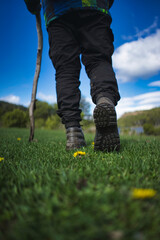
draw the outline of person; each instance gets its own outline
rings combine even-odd
[[[81,110],[79,106],[81,94],[79,87],[80,83],[79,78],[81,66],[81,62],[84,64],[86,72],[90,80],[92,102],[96,105],[93,114],[96,130],[94,145],[94,150],[98,150],[108,152],[120,149],[120,139],[117,126],[117,121],[115,107],[120,98],[117,82],[114,71],[112,67],[112,55],[114,51],[113,40],[114,42],[114,36],[110,27],[112,20],[109,10],[115,0],[42,0],[44,17],[49,38],[49,55],[54,67],[56,71],[56,86],[58,110],[57,113],[61,118],[62,122],[65,126],[67,139],[66,145],[66,149],[69,150],[80,148],[86,145],[84,135],[80,124],[81,118]],[[32,14],[36,14],[40,12],[41,6],[40,0],[25,0],[28,9]]]

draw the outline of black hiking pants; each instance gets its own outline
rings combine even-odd
[[[82,57],[82,63],[84,64],[87,74],[90,79],[92,101],[96,104],[97,98],[104,96],[110,98],[115,105],[120,98],[117,83],[112,66],[112,62],[111,57],[114,50],[113,43],[114,39],[112,31],[110,28],[111,21],[111,17],[102,13],[97,10],[72,10],[66,14],[52,21],[48,27],[49,41],[50,49],[49,54],[56,71],[56,85],[58,109],[57,114],[62,118],[62,122],[66,127],[73,126],[79,126],[79,122],[81,121],[79,105],[81,94],[79,88],[80,83],[79,78],[81,66],[80,59],[80,54]]]

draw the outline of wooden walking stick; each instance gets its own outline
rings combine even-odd
[[[42,55],[43,41],[43,37],[41,25],[41,17],[39,12],[37,15],[36,13],[36,24],[38,39],[38,46],[37,53],[36,68],[33,83],[32,93],[30,106],[29,107],[30,128],[30,132],[29,141],[33,141],[34,135],[34,130],[35,126],[34,119],[34,111],[36,107],[36,96],[38,80],[40,72],[41,64]]]

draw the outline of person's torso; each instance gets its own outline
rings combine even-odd
[[[42,0],[43,4],[43,8],[46,25],[47,25],[56,18],[64,14],[68,11],[72,9],[85,9],[83,8],[95,9],[100,11],[106,14],[109,14],[109,9],[111,6],[113,2],[113,0]]]

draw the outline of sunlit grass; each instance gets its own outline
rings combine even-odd
[[[156,137],[139,137],[125,136],[121,137],[121,149],[119,153],[114,152],[110,153],[94,152],[93,147],[94,135],[90,134],[85,134],[87,146],[77,151],[84,154],[78,154],[74,157],[75,151],[65,151],[65,132],[61,131],[56,131],[36,130],[35,136],[36,142],[28,143],[29,134],[29,130],[13,129],[0,129],[0,157],[3,158],[0,162],[0,239],[5,239],[26,240],[30,239],[57,240],[78,240],[85,239],[89,240],[110,239],[151,239],[158,240],[160,235],[159,224],[160,226],[160,183],[160,138]],[[154,196],[146,198],[139,198],[133,197],[133,189],[138,189],[145,190],[142,195],[147,194],[147,188],[155,192]]]

